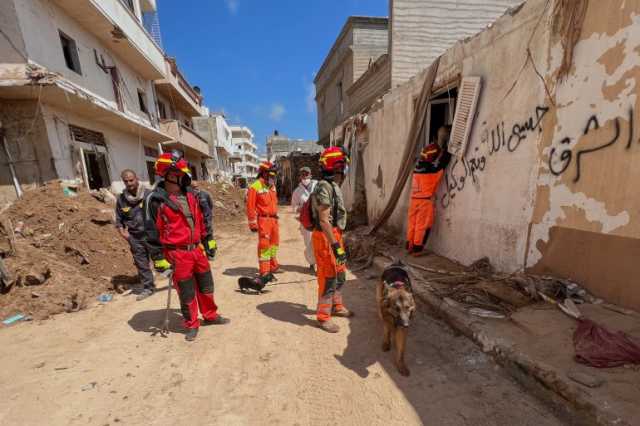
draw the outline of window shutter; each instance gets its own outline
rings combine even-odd
[[[462,81],[457,103],[455,115],[449,142],[448,149],[451,154],[460,158],[464,156],[475,116],[477,103],[481,88],[481,77],[464,77]]]

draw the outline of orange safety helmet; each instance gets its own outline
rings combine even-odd
[[[435,161],[439,156],[441,152],[441,148],[436,143],[431,143],[424,148],[421,152],[420,157],[420,161],[424,161],[431,162]]]
[[[320,166],[323,172],[330,174],[339,173],[345,173],[346,170],[349,163],[349,158],[343,148],[339,147],[331,147],[324,150],[320,157]]]
[[[274,164],[269,161],[263,161],[259,166],[259,175],[263,174],[264,173],[268,174],[270,176],[276,176],[277,172],[276,168],[275,168]]]
[[[191,179],[192,175],[186,160],[172,153],[162,153],[158,158],[155,163],[154,167],[156,175],[164,178],[170,170],[174,170],[182,173]]]

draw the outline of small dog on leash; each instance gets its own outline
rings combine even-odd
[[[262,294],[266,283],[264,283],[258,278],[242,277],[238,279],[238,285],[240,290],[244,295],[248,290],[252,290],[258,294]]]
[[[410,372],[405,363],[404,358],[407,335],[411,320],[415,311],[415,303],[409,275],[401,262],[395,262],[385,270],[376,289],[376,297],[379,315],[383,322],[383,338],[382,351],[390,351],[392,336],[396,347],[395,362],[400,375],[409,376]]]

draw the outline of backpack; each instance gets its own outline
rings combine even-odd
[[[316,184],[312,193],[302,206],[299,216],[299,221],[305,230],[312,231],[320,226],[314,216],[313,208],[312,204],[312,200],[315,195],[315,192],[320,185]],[[335,188],[331,182],[331,186],[333,191],[333,205],[332,214],[334,225],[337,219],[337,204],[335,200],[336,194]]]

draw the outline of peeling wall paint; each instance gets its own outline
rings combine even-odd
[[[456,43],[442,57],[436,85],[449,80],[457,71],[463,76],[481,76],[483,84],[477,115],[465,156],[450,165],[439,188],[436,222],[428,245],[432,250],[467,265],[486,255],[496,267],[504,271],[529,270],[576,279],[600,297],[634,308],[640,308],[640,280],[630,279],[640,273],[637,255],[640,251],[640,199],[637,188],[640,177],[640,27],[640,0],[612,0],[608,2],[589,2],[580,38],[575,46],[572,66],[563,81],[557,78],[564,54],[562,42],[552,28],[555,1],[529,0],[516,14],[503,16],[488,29],[470,39]],[[378,108],[370,114],[366,172],[369,219],[373,220],[383,208],[395,181],[412,114],[412,103],[424,79],[423,72],[387,94]],[[405,230],[408,198],[406,189],[386,227],[396,232]],[[378,172],[380,164],[384,172],[380,180]]]

